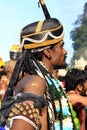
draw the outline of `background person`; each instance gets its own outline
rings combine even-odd
[[[14,46],[13,44],[9,51],[9,56],[10,60],[7,61],[5,67],[5,71],[7,72],[7,76],[9,80],[10,81],[13,71],[15,67],[15,65],[22,52],[21,53],[21,49],[19,45],[14,44]]]
[[[5,66],[5,63],[1,57],[0,59],[0,72],[4,70]]]
[[[7,76],[7,74],[4,69],[1,71],[0,72],[0,106],[1,108],[1,104],[4,97],[6,91],[8,87],[7,87],[9,82]]]
[[[70,101],[74,107],[74,109],[75,109],[77,113],[79,118],[82,125],[82,126],[81,130],[84,130],[82,129],[86,130],[87,128],[84,127],[87,127],[85,124],[87,123],[86,121],[87,119],[85,109],[87,106],[87,74],[84,70],[76,69],[78,68],[73,68],[69,70],[63,78],[62,76],[62,80],[65,84],[65,86],[64,86],[67,93],[69,97]]]
[[[4,96],[8,87],[8,85],[4,82],[0,82],[0,101],[1,103],[4,98]]]
[[[8,61],[7,61],[5,66],[5,70],[7,74],[7,76],[9,80],[10,81],[14,68],[17,61],[15,60],[10,60]]]

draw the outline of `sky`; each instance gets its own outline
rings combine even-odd
[[[10,59],[9,55],[9,51],[12,46],[12,45],[17,44],[19,45],[20,43],[20,32],[22,28],[28,24],[37,21],[46,19],[45,18],[41,7],[38,7],[38,1],[40,0],[0,0],[0,57],[2,57],[4,61],[8,61]],[[87,1],[87,0],[50,0],[45,0],[45,2],[49,11],[51,16],[60,20],[64,27],[65,36],[64,40],[65,44],[64,46],[65,48],[68,52],[67,59],[67,63],[70,64],[70,61],[73,55],[72,41],[70,38],[70,33],[73,29],[74,27],[73,23],[77,20],[79,15],[83,14],[84,5]]]

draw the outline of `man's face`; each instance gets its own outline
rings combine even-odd
[[[57,69],[62,68],[66,66],[66,58],[67,52],[63,47],[64,43],[62,40],[61,42],[57,44],[52,48],[51,53],[51,61],[55,69]]]
[[[8,79],[6,75],[2,75],[4,76],[1,76],[1,80],[0,81],[2,83],[6,83],[7,85],[9,81],[8,80]]]

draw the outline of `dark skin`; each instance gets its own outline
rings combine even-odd
[[[28,92],[38,95],[43,95],[46,90],[46,84],[45,80],[40,77],[36,75],[25,75],[27,76],[23,77],[22,81],[21,79],[17,86],[17,88],[21,86],[24,86],[24,91],[25,93]],[[22,130],[24,130],[25,127],[26,130],[31,129],[29,130],[34,130],[34,128],[28,123],[27,123],[23,120],[15,120],[13,126],[11,130],[19,130],[19,128]],[[42,113],[41,118],[40,116],[42,123],[43,121],[44,126],[43,124],[42,130],[45,130],[43,129],[47,130],[47,118],[46,107],[42,109]],[[24,127],[21,126],[20,125],[18,122],[21,122],[19,123],[23,124]],[[33,104],[33,102],[31,101],[28,102]],[[44,113],[44,117],[43,115]]]
[[[67,51],[63,48],[63,44],[64,44],[62,40],[61,42],[55,45],[53,49],[47,49],[42,52],[44,52],[42,58],[42,60],[49,72],[52,74],[56,66],[59,67],[64,65],[65,63],[66,65],[65,61],[65,57],[67,53]],[[17,92],[19,87],[23,87],[24,92],[27,93],[25,92],[30,92],[37,95],[44,95],[45,92],[47,88],[46,83],[46,81],[42,78],[37,75],[31,75],[27,74],[29,75],[25,75],[19,82],[16,87],[16,94]],[[28,123],[23,120],[19,119],[15,119],[17,120],[14,120],[11,130],[34,130],[34,127]],[[42,110],[42,112],[40,118],[42,125],[42,126],[41,130],[48,130],[47,117],[47,109],[45,106]],[[27,102],[34,103],[30,101],[29,101]],[[20,125],[21,124],[23,125]]]

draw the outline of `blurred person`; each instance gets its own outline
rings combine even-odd
[[[7,83],[3,82],[0,82],[0,97],[1,103],[3,99],[6,91],[8,87]]]
[[[15,44],[13,45],[12,46],[9,51],[9,54],[10,60],[16,60],[14,61],[18,60],[18,59],[20,56],[22,52],[21,47],[20,49],[20,45]]]
[[[0,71],[3,71],[5,68],[5,63],[2,59],[1,57],[0,60]]]
[[[7,74],[7,77],[9,80],[10,81],[14,68],[17,61],[15,60],[10,60],[8,61],[7,61],[5,66],[5,70]]]
[[[69,92],[75,93],[82,96],[87,96],[87,75],[85,71],[84,70],[76,69],[78,68],[73,68],[69,70],[63,78],[64,82],[65,80],[65,86],[67,94]]]
[[[6,70],[5,72],[4,70],[0,72],[0,83],[6,83],[8,86],[9,81],[8,80]]]
[[[5,70],[5,66],[1,65],[3,66],[0,66],[0,72],[4,70]]]
[[[61,80],[65,83],[65,86],[64,86],[67,93],[69,97],[70,101],[74,107],[74,108],[77,113],[79,118],[82,125],[82,126],[81,130],[84,130],[82,129],[86,130],[87,128],[87,126],[85,124],[87,123],[86,120],[86,115],[85,108],[87,108],[87,75],[85,71],[84,70],[76,69],[78,68],[73,68],[69,70],[64,77],[63,76]]]
[[[7,89],[8,84],[9,82],[7,77],[7,73],[3,70],[4,71],[0,71],[0,105],[1,107],[1,103],[4,97],[5,93]]]
[[[10,81],[13,71],[15,67],[15,65],[17,61],[21,54],[22,53],[19,45],[14,44],[14,46],[13,44],[9,51],[9,54],[10,60],[6,62],[5,69],[6,73],[7,71],[7,76],[9,80]]]

